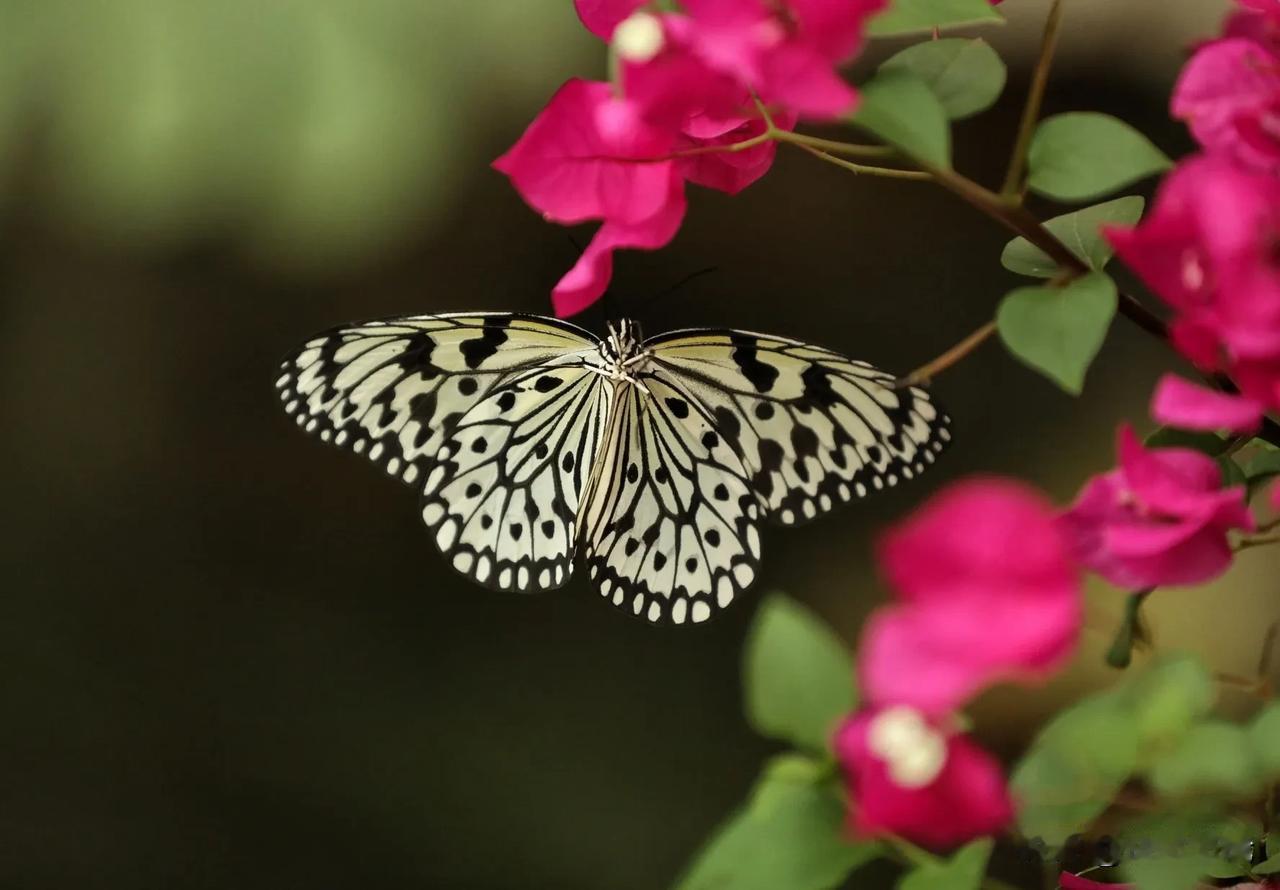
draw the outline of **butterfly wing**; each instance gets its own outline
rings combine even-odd
[[[950,441],[949,421],[921,387],[894,388],[894,376],[830,351],[780,337],[732,330],[693,330],[668,333],[647,341],[644,347],[652,352],[651,367],[702,405],[715,421],[715,429],[736,451],[768,517],[786,526],[811,519],[841,503],[897,484],[924,471]]]
[[[582,359],[577,357],[507,375],[462,416],[445,439],[423,488],[422,516],[454,568],[480,583],[500,590],[543,590],[562,586],[572,573],[576,536],[576,517],[605,427],[612,394],[611,385]]]
[[[456,569],[487,586],[527,590],[561,585],[569,575],[573,553],[573,516],[602,431],[609,390],[590,366],[599,364],[597,340],[585,330],[551,319],[495,312],[388,319],[338,328],[313,338],[287,358],[277,386],[286,409],[307,432],[363,455],[423,493],[422,512],[438,546]]]
[[[556,320],[499,313],[473,313],[385,319],[336,328],[311,338],[285,359],[277,385],[284,408],[307,431],[328,442],[361,454],[410,485],[418,486],[452,425],[509,372],[577,353],[592,354],[598,342],[587,332]]]
[[[654,622],[700,622],[727,605],[754,580],[758,570],[760,510],[744,467],[736,452],[717,434],[712,417],[670,381],[645,373],[640,379],[646,389],[626,385],[619,392],[583,519],[586,569],[602,595],[618,607]]]

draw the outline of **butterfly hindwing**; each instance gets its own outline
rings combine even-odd
[[[618,607],[653,622],[701,622],[731,602],[757,577],[760,551],[759,506],[736,452],[716,433],[712,419],[678,386],[660,376],[645,374],[640,379],[648,392],[629,386],[620,394],[584,518],[585,566],[599,593]]]
[[[453,425],[424,484],[421,513],[441,551],[456,569],[479,583],[496,589],[530,591],[560,587],[571,575],[575,553],[576,515],[603,433],[612,391],[606,380],[576,357],[563,364],[544,365],[507,375]]]
[[[895,485],[924,471],[949,440],[949,419],[938,411],[925,391],[917,387],[895,388],[893,376],[824,349],[781,338],[747,332],[706,330],[675,332],[646,341],[655,365],[684,385],[714,419],[718,432],[735,446],[767,516],[782,524],[794,524],[815,517],[841,503]]]

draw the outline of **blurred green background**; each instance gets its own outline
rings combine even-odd
[[[337,322],[393,314],[482,308],[548,312],[548,290],[576,255],[563,230],[544,224],[489,167],[566,76],[602,76],[604,52],[578,25],[567,0],[0,0],[0,403],[5,496],[0,607],[0,886],[18,888],[665,887],[746,789],[771,745],[753,736],[742,719],[737,665],[756,596],[705,628],[658,631],[604,606],[583,581],[550,595],[505,597],[467,584],[449,571],[420,527],[413,497],[362,463],[302,437],[274,402],[277,360],[306,335]],[[982,322],[1015,280],[996,262],[1005,234],[932,186],[855,177],[786,151],[766,179],[735,199],[699,190],[677,241],[660,253],[622,255],[615,278],[618,302],[653,332],[699,323],[761,329],[823,343],[900,372],[926,361]],[[1116,421],[1144,417],[1146,396],[1169,355],[1119,320],[1080,400],[1070,399],[990,346],[937,384],[957,423],[958,444],[931,476],[800,530],[769,530],[761,589],[782,588],[824,614],[852,644],[866,613],[886,596],[869,559],[875,533],[949,479],[977,471],[1021,475],[1065,502],[1088,474],[1109,466]],[[1173,154],[1190,147],[1163,109],[1185,46],[1214,30],[1225,3],[1069,0],[1065,36],[1046,110],[1100,109],[1129,118]],[[1160,592],[1151,611],[1159,645],[1193,647],[1219,669],[1248,674],[1277,605],[1274,556],[1259,549],[1213,589]],[[1008,756],[1059,703],[1108,678],[1099,656],[1120,609],[1120,594],[1098,587],[1078,666],[1044,691],[996,690],[974,708],[980,736]],[[958,164],[988,183],[1000,177],[1046,4],[1008,0],[1009,26],[985,32],[1011,63],[1011,87],[995,112],[957,127]],[[719,269],[660,301],[645,299],[707,264]],[[873,45],[855,75],[900,45]]]

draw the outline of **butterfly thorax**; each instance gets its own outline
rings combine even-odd
[[[599,350],[603,365],[600,373],[615,381],[623,381],[640,385],[638,375],[648,361],[651,354],[643,348],[643,337],[639,324],[630,318],[608,323],[608,335],[600,342]]]

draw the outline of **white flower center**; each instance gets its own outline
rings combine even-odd
[[[1203,286],[1206,278],[1204,269],[1199,257],[1193,250],[1188,250],[1183,253],[1181,268],[1183,285],[1189,290],[1193,292],[1199,291]]]
[[[662,50],[664,43],[664,35],[661,22],[657,17],[648,13],[641,12],[634,14],[617,25],[612,36],[612,45],[618,56],[628,62],[643,63],[652,59]]]
[[[868,728],[867,744],[871,752],[886,762],[891,779],[902,787],[910,789],[922,788],[931,784],[942,771],[947,755],[947,744],[942,734],[931,728],[919,712],[907,706],[894,706],[883,711],[873,718]]]

